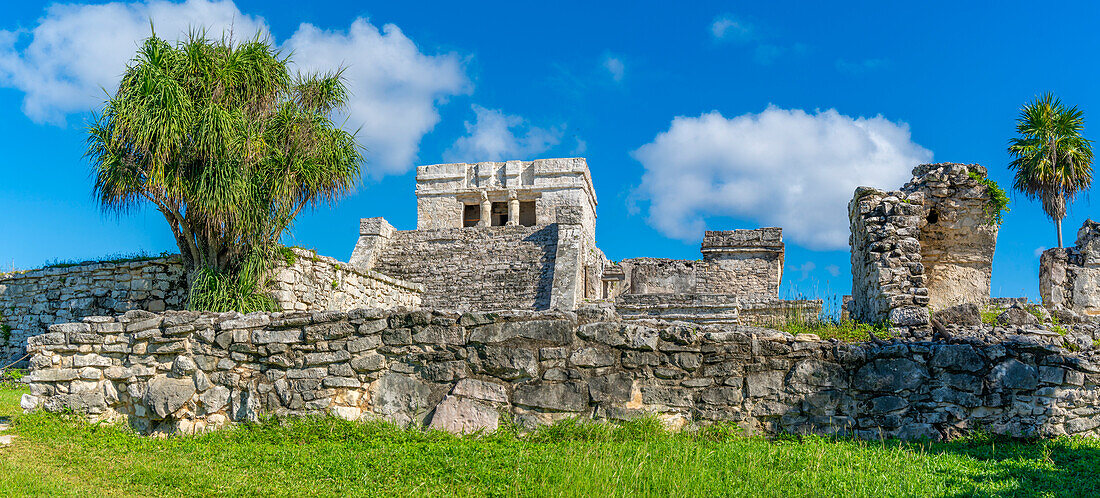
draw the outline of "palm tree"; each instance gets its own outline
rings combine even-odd
[[[123,213],[149,202],[163,214],[173,233],[188,272],[193,308],[200,287],[211,293],[226,279],[244,294],[258,294],[259,283],[279,239],[304,207],[333,202],[355,186],[363,159],[354,135],[335,125],[329,116],[346,104],[347,92],[339,70],[325,74],[291,74],[287,66],[292,62],[259,37],[238,44],[227,38],[213,41],[194,31],[187,39],[172,45],[154,35],[145,41],[125,71],[118,89],[89,128],[87,155],[93,164],[94,193],[105,210]],[[266,308],[263,299],[236,305],[205,304],[214,308]]]
[[[1017,120],[1018,137],[1011,139],[1008,152],[1016,158],[1008,166],[1015,171],[1014,188],[1032,199],[1040,199],[1044,211],[1056,224],[1058,247],[1063,247],[1061,223],[1066,214],[1066,205],[1080,192],[1088,188],[1091,182],[1093,152],[1090,141],[1081,135],[1084,125],[1083,113],[1076,106],[1068,108],[1063,105],[1060,100],[1048,92],[1023,107]]]

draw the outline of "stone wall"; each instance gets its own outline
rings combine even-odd
[[[990,196],[987,189],[978,179],[971,177],[971,172],[980,179],[987,176],[986,168],[976,164],[941,163],[920,165],[913,170],[914,178],[900,189],[907,193],[919,192],[924,194],[918,236],[930,306],[937,310],[964,303],[979,302],[989,299],[992,263],[999,226],[990,222],[989,202]]]
[[[172,256],[143,261],[112,263],[90,263],[61,268],[50,268],[0,275],[0,315],[4,324],[11,327],[7,341],[0,335],[0,364],[5,364],[24,355],[27,338],[43,333],[49,325],[74,321],[89,316],[113,315],[132,310],[160,311],[185,309],[187,305],[187,284],[180,256]],[[290,264],[280,260],[273,276],[273,297],[284,310],[348,310],[361,307],[412,308],[421,306],[422,285],[393,278],[376,272],[353,267],[304,249],[292,248],[296,256]]]
[[[129,312],[119,318],[86,318],[83,322],[51,326],[49,333],[31,338],[30,393],[23,398],[24,409],[74,410],[96,419],[124,418],[141,430],[194,432],[267,415],[329,414],[354,420],[378,418],[456,431],[496,428],[503,413],[528,427],[573,417],[619,420],[652,413],[671,426],[719,421],[736,423],[755,433],[793,432],[850,435],[862,438],[941,438],[977,429],[1016,436],[1098,435],[1100,367],[1096,350],[1073,354],[1057,347],[1028,341],[949,343],[917,342],[847,344],[744,326],[696,326],[680,323],[624,323],[605,311],[585,309],[575,312],[508,312],[497,314],[462,314],[423,311],[393,314],[375,310],[251,315]]]
[[[436,308],[492,310],[497,309],[546,309],[550,307],[558,240],[558,224],[530,227],[514,226],[398,231],[382,246],[371,268],[383,274],[424,285],[423,306]]]
[[[850,244],[851,250],[852,298],[847,304],[847,311],[853,319],[868,323],[886,323],[894,327],[897,335],[919,338],[931,337],[930,316],[927,307],[929,299],[924,277],[924,268],[918,239],[920,219],[923,208],[924,194],[920,192],[907,193],[899,191],[887,192],[868,187],[859,187],[848,207],[851,226]]]
[[[1078,232],[1075,247],[1047,249],[1042,255],[1040,261],[1040,294],[1044,305],[1054,309],[1068,309],[1077,313],[1095,316],[1100,314],[1100,224],[1087,219]]]
[[[8,331],[7,337],[0,336],[0,364],[6,364],[24,355],[27,338],[45,332],[49,325],[70,322],[89,316],[110,315],[134,309],[161,311],[186,307],[186,280],[179,256],[140,261],[112,263],[108,262],[81,264],[67,267],[49,268],[0,275],[0,320]]]
[[[776,326],[792,320],[816,320],[821,316],[823,300],[787,300],[769,297],[751,297],[723,294],[624,294],[614,302],[615,310],[626,320],[656,319],[691,322],[701,324],[726,324],[768,326]]]
[[[425,290],[423,285],[396,279],[377,272],[356,267],[329,257],[319,256],[315,252],[297,248],[290,248],[295,256],[288,266],[285,261],[275,270],[273,278],[273,295],[281,309],[289,311],[324,310],[345,310],[374,307],[389,309],[402,307],[407,308],[418,308],[421,304],[421,294]]]
[[[751,230],[706,231],[701,247],[703,260],[681,260],[662,258],[630,258],[618,263],[613,274],[622,276],[622,282],[617,284],[620,294],[710,294],[740,296],[777,296],[781,280],[784,258],[784,247],[780,228],[763,228]]]

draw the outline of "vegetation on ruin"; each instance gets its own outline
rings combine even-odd
[[[1083,137],[1084,120],[1083,113],[1076,106],[1067,107],[1050,92],[1039,96],[1020,110],[1016,128],[1018,136],[1011,139],[1008,151],[1014,158],[1008,169],[1015,171],[1014,188],[1030,199],[1040,201],[1044,211],[1056,224],[1058,247],[1063,247],[1061,224],[1066,215],[1066,207],[1078,193],[1087,190],[1091,183],[1093,152],[1090,140]]]
[[[352,423],[330,418],[309,418],[261,424],[201,435],[160,438],[138,436],[120,425],[82,423],[61,415],[19,413],[18,398],[24,390],[0,389],[0,416],[15,417],[10,432],[18,436],[12,445],[0,449],[0,494],[6,496],[441,496],[1085,496],[1100,494],[1100,441],[1089,439],[1015,440],[978,435],[943,443],[854,440],[822,437],[786,437],[775,439],[743,436],[733,425],[722,425],[670,434],[651,418],[617,425],[565,422],[525,434],[509,428],[486,434],[460,437],[440,432],[401,428],[379,423]]]
[[[815,319],[795,319],[779,324],[776,328],[794,335],[801,334],[813,334],[824,340],[835,339],[851,343],[869,341],[873,338],[882,339],[889,339],[891,336],[887,327],[883,324],[869,324],[857,322],[853,320],[822,316]]]
[[[346,104],[347,92],[339,70],[322,74],[291,74],[289,57],[274,49],[269,41],[258,37],[244,41],[210,39],[198,31],[175,45],[155,36],[145,40],[124,73],[118,89],[89,128],[87,155],[93,165],[94,193],[105,210],[122,215],[149,203],[162,213],[172,231],[187,269],[192,309],[251,311],[269,309],[272,302],[264,295],[266,274],[276,257],[277,242],[303,209],[338,200],[353,188],[359,177],[363,158],[355,138],[330,118]]]
[[[990,197],[983,209],[986,216],[986,223],[992,225],[1002,225],[1004,213],[1010,211],[1008,205],[1010,200],[1005,190],[999,186],[996,182],[984,175],[980,175],[975,171],[969,171],[969,177],[986,187],[987,192]]]

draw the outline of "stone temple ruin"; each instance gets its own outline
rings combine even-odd
[[[247,314],[180,311],[186,301],[178,258],[45,269],[0,277],[0,312],[12,329],[4,353],[29,353],[30,391],[21,401],[25,410],[74,411],[94,420],[124,420],[141,431],[193,433],[268,415],[327,414],[351,420],[380,419],[459,432],[496,429],[504,416],[528,428],[568,418],[623,420],[648,414],[675,428],[691,423],[733,422],[751,433],[813,433],[870,438],[949,438],[975,429],[1016,436],[1100,435],[1100,329],[1089,317],[1100,312],[1100,225],[1087,222],[1073,248],[1046,251],[1042,259],[1042,296],[1059,323],[1044,308],[1011,306],[987,324],[977,306],[990,304],[990,275],[997,234],[982,166],[946,163],[916,166],[912,180],[895,192],[860,186],[850,204],[853,292],[845,309],[857,321],[888,324],[891,338],[852,343],[765,328],[774,320],[820,313],[821,302],[778,300],[785,250],[780,227],[705,232],[698,261],[639,257],[611,263],[596,245],[597,198],[584,158],[422,166],[417,171],[417,229],[397,230],[382,218],[365,218],[347,264],[298,249],[276,270],[274,296],[285,312]]]
[[[939,310],[965,303],[986,303],[989,299],[993,256],[999,226],[992,222],[989,210],[990,195],[981,181],[987,174],[984,166],[944,163],[920,165],[913,170],[913,178],[898,191],[884,191],[868,187],[859,187],[849,205],[851,260],[853,280],[853,294],[848,306],[849,313],[858,320],[873,323],[885,322],[912,337],[931,337],[930,309]]]

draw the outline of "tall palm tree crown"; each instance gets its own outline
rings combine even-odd
[[[256,281],[278,240],[303,208],[334,201],[351,190],[359,179],[362,156],[354,136],[333,123],[329,115],[346,104],[347,93],[339,70],[326,74],[290,74],[288,59],[259,37],[235,44],[231,39],[208,40],[204,33],[192,33],[187,39],[172,45],[154,34],[142,44],[124,74],[118,88],[89,128],[87,155],[93,164],[94,191],[101,205],[108,211],[125,212],[149,202],[167,219],[185,263],[194,294],[194,276],[200,273],[245,274]]]
[[[1087,189],[1091,183],[1093,153],[1090,141],[1082,136],[1084,125],[1083,113],[1076,106],[1067,108],[1061,101],[1050,93],[1045,93],[1021,109],[1016,128],[1019,136],[1010,140],[1008,151],[1015,158],[1008,167],[1015,172],[1014,188],[1031,199],[1040,201],[1045,212],[1056,224],[1058,247],[1063,247],[1061,224],[1066,215],[1066,206],[1080,192]]]

